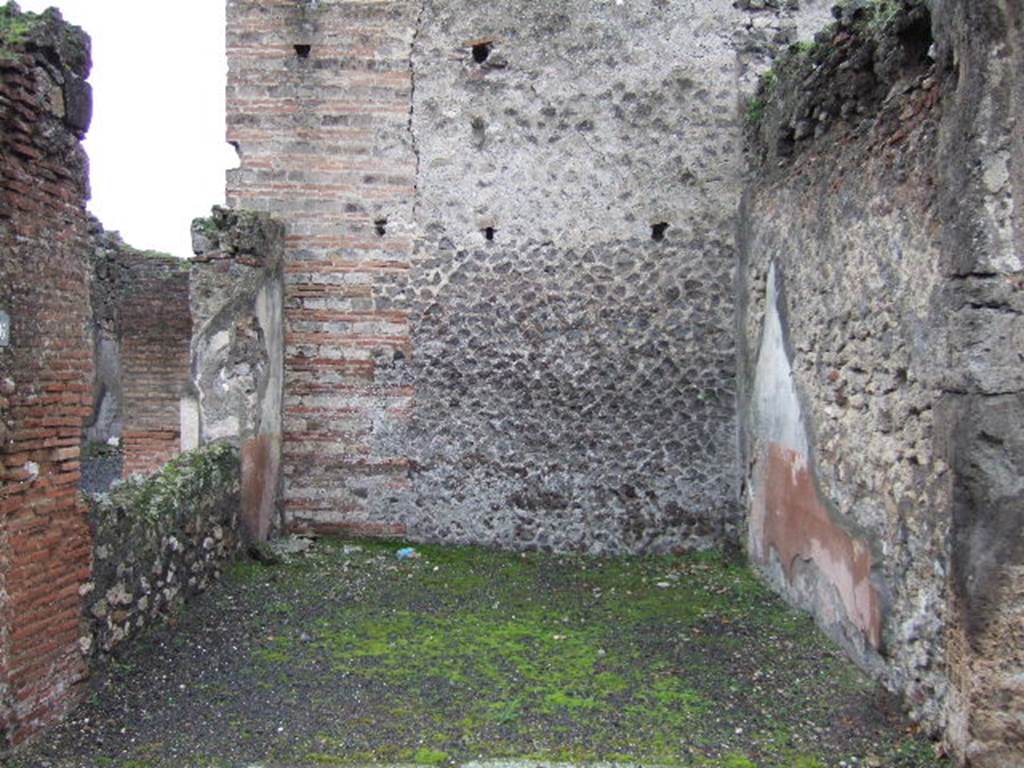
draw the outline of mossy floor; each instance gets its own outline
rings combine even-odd
[[[235,565],[223,584],[191,606],[175,628],[152,633],[128,651],[77,717],[11,766],[122,766],[324,766],[375,762],[441,764],[510,757],[563,762],[635,762],[728,768],[922,767],[946,765],[933,757],[932,746],[902,720],[892,700],[851,666],[820,636],[809,619],[788,609],[758,583],[747,568],[713,555],[667,558],[601,559],[496,553],[479,549],[418,547],[418,559],[398,561],[395,544],[321,540],[310,554],[272,568],[245,561]]]

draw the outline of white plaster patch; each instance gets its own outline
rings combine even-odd
[[[213,335],[208,344],[208,354],[216,353],[216,352],[228,346],[230,342],[230,333],[226,329]]]
[[[181,451],[186,452],[198,448],[200,441],[200,425],[199,404],[195,398],[187,396],[180,399],[180,417]]]
[[[753,406],[757,435],[766,443],[775,443],[796,452],[803,462],[809,451],[808,440],[804,429],[801,410],[793,377],[793,370],[786,350],[778,302],[777,278],[774,263],[768,273],[765,324],[756,368]],[[794,466],[794,471],[804,468]]]

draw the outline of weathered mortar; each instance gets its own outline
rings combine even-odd
[[[279,513],[283,378],[283,227],[267,215],[214,208],[211,218],[195,220],[192,228],[194,256],[191,269],[190,302],[194,331],[191,345],[192,386],[196,414],[191,438],[197,445],[226,439],[238,445],[241,451],[242,499],[241,523],[243,536],[251,542],[265,540],[272,529],[282,528]]]
[[[734,486],[732,298],[732,219],[739,190],[738,72],[762,68],[769,39],[792,39],[800,16],[765,3],[593,4],[509,3],[497,8],[468,2],[257,3],[229,2],[229,138],[239,145],[242,164],[228,179],[231,204],[276,212],[289,226],[286,293],[285,508],[289,521],[438,540],[491,542],[508,546],[617,551],[708,546],[731,530]]]
[[[893,12],[887,22],[852,3],[838,26],[781,64],[751,111],[755,171],[746,200],[741,231],[741,415],[751,554],[785,595],[816,613],[821,625],[905,697],[917,716],[946,732],[951,749],[972,765],[1011,766],[1024,759],[1021,738],[1021,545],[1020,352],[1022,345],[1019,231],[1011,173],[1023,156],[1009,137],[1019,85],[1011,77],[1013,58],[1001,39],[1011,40],[1020,15],[1001,15],[994,3],[949,3],[934,20],[939,44],[932,49],[927,10],[917,2],[874,7]]]
[[[92,328],[96,369],[93,385],[93,410],[84,433],[86,453],[83,475],[83,490],[102,491],[124,474],[152,472],[181,451],[179,399],[187,382],[187,348],[191,326],[188,310],[188,265],[174,256],[132,248],[115,232],[106,232],[98,220],[92,219],[92,247],[90,251],[90,293],[93,307]]]
[[[218,576],[225,561],[239,550],[238,515],[240,504],[240,460],[235,447],[221,443],[178,456],[149,478],[133,478],[109,495],[98,496],[90,503],[95,546],[93,581],[87,585],[87,613],[92,625],[91,652],[106,655],[146,627],[172,616],[188,599],[204,591]]]
[[[0,350],[0,735],[0,752],[24,741],[62,716],[77,700],[86,669],[79,641],[82,637],[80,586],[89,579],[91,542],[78,492],[80,436],[89,411],[93,355],[87,325],[90,316],[86,258],[90,228],[84,204],[88,194],[87,161],[79,142],[89,124],[91,101],[86,78],[90,68],[89,40],[81,30],[64,24],[59,13],[21,14],[15,4],[0,6],[0,309],[10,319],[10,332]]]
[[[1024,147],[1024,4],[1019,0],[993,0],[973,3],[944,1],[937,8],[942,56],[953,64],[956,87],[939,141],[943,172],[938,188],[944,240],[943,267],[949,279],[945,301],[949,309],[950,373],[944,383],[949,403],[949,447],[954,474],[950,620],[948,661],[954,689],[950,704],[950,736],[959,754],[972,765],[999,768],[1024,765],[1024,429]]]

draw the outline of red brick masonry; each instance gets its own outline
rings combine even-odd
[[[130,277],[121,297],[123,386],[124,390],[124,476],[153,473],[180,452],[180,398],[189,379],[189,348],[191,336],[188,262],[173,257],[137,252],[125,252],[124,258]]]
[[[44,35],[62,40],[59,54],[37,39],[35,53],[0,56],[0,308],[11,316],[10,346],[0,348],[0,679],[0,749],[22,742],[46,725],[61,718],[74,702],[87,670],[80,642],[82,591],[90,576],[92,544],[84,506],[79,500],[79,446],[83,424],[90,411],[93,352],[87,329],[90,307],[85,258],[88,239],[86,211],[87,167],[78,139],[88,121],[88,39],[77,30],[64,28],[58,17],[48,16]]]

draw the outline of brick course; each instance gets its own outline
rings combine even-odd
[[[91,309],[85,267],[88,236],[86,159],[78,141],[88,122],[88,90],[83,81],[89,70],[88,38],[77,29],[65,27],[57,14],[47,13],[30,33],[31,47],[6,48],[0,39],[0,254],[0,307],[12,317],[11,344],[0,350],[0,467],[4,476],[0,498],[0,749],[19,744],[64,714],[77,698],[86,669],[79,641],[82,636],[80,587],[90,578],[91,538],[78,492],[80,435],[90,409],[93,357],[87,326]]]
[[[287,518],[295,524],[331,522],[337,530],[366,525],[367,505],[344,501],[352,477],[379,476],[396,485],[405,482],[405,458],[372,445],[374,424],[382,411],[399,419],[411,396],[410,388],[383,386],[377,376],[373,356],[410,348],[408,318],[403,311],[381,312],[376,305],[381,283],[410,270],[411,239],[377,237],[370,201],[408,210],[414,193],[416,160],[408,133],[411,94],[410,49],[417,8],[412,2],[333,2],[319,8],[289,1],[232,0],[228,5],[228,139],[240,145],[242,168],[229,173],[228,204],[235,207],[274,212],[287,220],[285,295],[284,507]],[[299,58],[293,46],[309,44],[312,50],[308,59]],[[403,532],[404,526],[388,524],[388,532]]]
[[[176,258],[126,249],[122,256],[127,272],[127,279],[120,298],[121,305],[124,418],[124,475],[153,473],[181,452],[180,399],[189,380],[189,348],[192,326],[189,311],[189,275],[187,262]]]

